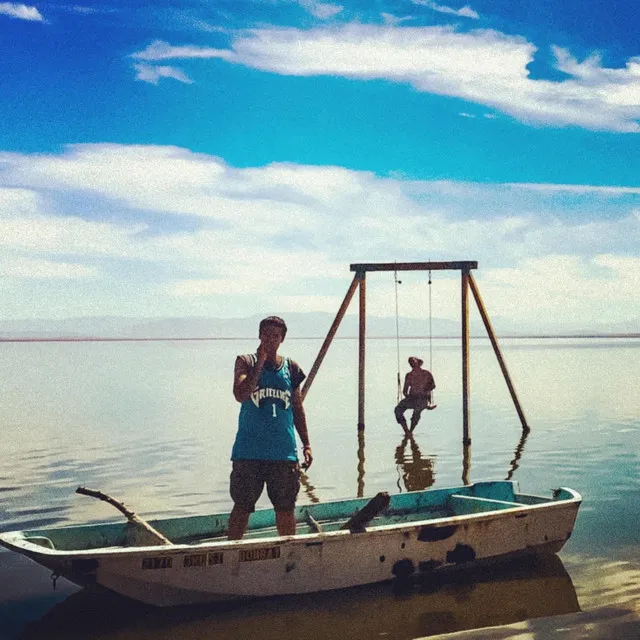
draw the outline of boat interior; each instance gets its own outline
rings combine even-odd
[[[449,488],[410,492],[391,495],[388,506],[366,524],[368,528],[444,519],[456,516],[487,513],[570,499],[572,494],[562,489],[556,490],[551,498],[517,493],[514,481],[495,481]],[[77,551],[128,546],[128,523],[122,523],[105,523],[25,531],[20,534],[27,541],[42,547],[59,551]],[[225,542],[229,513],[212,515],[190,516],[150,520],[149,524],[175,544],[195,544]],[[297,533],[321,535],[339,530],[370,501],[367,497],[298,506],[296,510]],[[275,515],[273,509],[261,509],[252,514],[244,540],[259,539],[278,536],[275,524]]]

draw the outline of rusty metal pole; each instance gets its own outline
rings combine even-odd
[[[462,333],[462,373],[463,427],[463,445],[471,445],[470,428],[469,405],[470,396],[469,377],[469,313],[468,296],[470,272],[468,267],[461,270],[461,311]]]
[[[349,288],[328,333],[307,377],[301,392],[303,400],[304,400],[322,363],[323,360],[336,333],[354,294],[355,290],[359,283],[357,274],[353,279]]]
[[[469,475],[471,464],[471,445],[469,444],[463,443],[463,463],[462,480],[465,485],[470,485]]]
[[[358,397],[358,431],[365,430],[365,353],[366,331],[366,271],[359,271],[356,275],[360,282],[359,295],[359,374]]]
[[[523,430],[527,431],[529,430],[524,413],[519,402],[514,386],[512,382],[505,362],[500,350],[496,336],[485,308],[476,283],[472,275],[469,275],[469,284],[488,335],[505,380],[513,402],[521,422]]]

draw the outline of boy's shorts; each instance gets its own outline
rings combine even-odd
[[[261,495],[266,482],[268,496],[273,505],[275,511],[294,511],[297,496],[300,488],[299,467],[298,462],[283,460],[234,460],[230,480],[230,495],[235,505],[250,513],[255,512],[255,505]]]

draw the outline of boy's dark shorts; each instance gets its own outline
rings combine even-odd
[[[268,496],[274,507],[275,511],[294,511],[297,496],[300,488],[299,466],[297,462],[274,460],[234,460],[230,480],[230,494],[235,505],[250,513],[255,512],[255,505],[261,494],[266,483]]]

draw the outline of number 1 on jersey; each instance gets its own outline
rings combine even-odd
[[[272,417],[277,417],[276,412],[276,406],[275,402],[273,403],[272,404]]]

